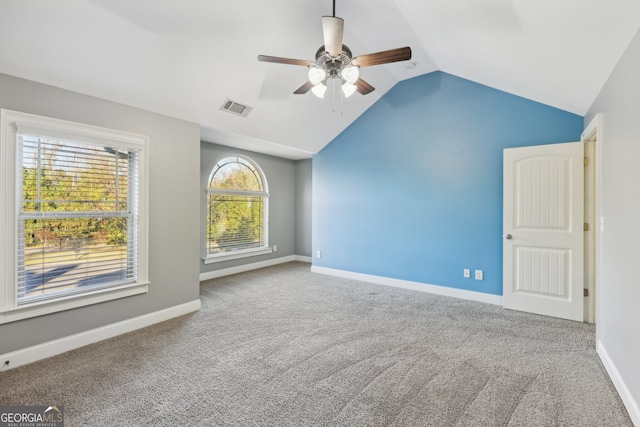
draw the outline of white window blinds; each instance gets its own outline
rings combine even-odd
[[[266,246],[264,228],[264,204],[263,197],[256,196],[209,194],[209,231],[208,248],[210,254],[221,253],[236,250],[258,248]]]
[[[49,133],[18,129],[17,140],[18,225],[17,236],[17,305],[93,290],[133,283],[137,280],[137,244],[139,196],[139,150],[135,147],[128,147],[99,140],[81,141],[54,137]]]

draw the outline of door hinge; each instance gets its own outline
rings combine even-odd
[[[586,287],[585,289],[584,287],[583,292],[584,297],[588,297],[589,295],[589,291]]]
[[[585,157],[584,160],[584,166],[588,166],[590,163],[590,159],[587,157]]]
[[[584,231],[589,231],[590,228],[588,223],[585,222],[584,225]]]

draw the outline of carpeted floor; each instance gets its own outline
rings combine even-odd
[[[309,273],[309,264],[291,263],[204,282],[201,287],[202,311],[0,374],[0,404],[64,404],[67,426],[360,426],[377,425],[438,426],[633,426],[594,350],[594,326],[511,311],[495,306]]]

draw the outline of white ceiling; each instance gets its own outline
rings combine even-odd
[[[203,140],[293,159],[306,158],[319,151],[400,80],[439,70],[581,115],[586,112],[640,25],[640,0],[337,0],[336,15],[345,19],[345,42],[356,56],[404,46],[412,47],[415,67],[409,70],[404,62],[364,68],[360,75],[377,89],[366,97],[357,93],[345,100],[329,94],[322,101],[310,94],[292,95],[306,80],[306,67],[257,62],[258,54],[312,60],[322,42],[321,15],[331,15],[332,0],[248,0],[242,1],[180,0],[0,0],[0,72],[13,75],[199,123]],[[227,98],[253,107],[247,118],[237,117],[219,109]]]

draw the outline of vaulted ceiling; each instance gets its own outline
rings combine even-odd
[[[246,0],[242,1],[190,0],[6,0],[0,1],[0,72],[17,76],[198,123],[203,140],[293,159],[306,158],[319,151],[399,81],[438,70],[581,115],[588,109],[640,25],[640,0],[336,0],[336,15],[345,19],[344,42],[356,56],[409,45],[414,53],[411,61],[364,68],[360,74],[377,90],[365,96],[357,93],[346,99],[329,91],[322,101],[311,94],[296,95],[292,93],[307,80],[306,67],[258,62],[259,54],[311,60],[322,43],[321,16],[332,14],[332,0]],[[252,108],[245,118],[220,110],[227,98]]]

